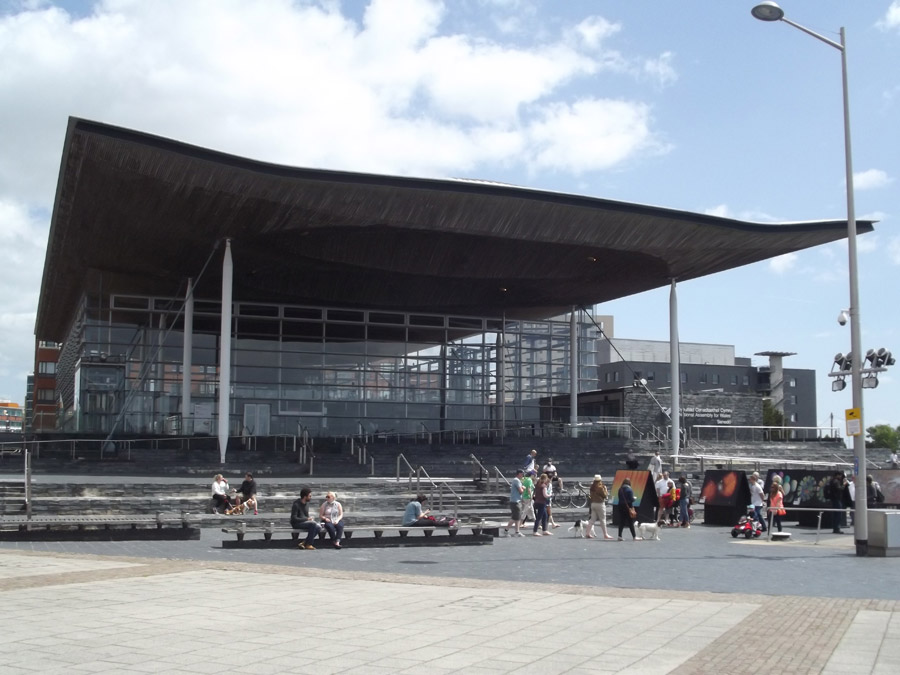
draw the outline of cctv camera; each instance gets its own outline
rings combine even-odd
[[[839,324],[842,326],[846,325],[849,319],[849,314],[846,310],[842,310],[839,314],[837,319]]]

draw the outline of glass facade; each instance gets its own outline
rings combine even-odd
[[[540,399],[570,392],[570,325],[568,316],[542,321],[234,302],[232,323],[230,433],[260,435],[309,433],[314,436],[366,433],[415,433],[454,430],[495,429],[541,421]],[[63,429],[88,433],[107,433],[115,426],[120,433],[215,433],[219,376],[220,302],[195,300],[194,308],[190,382],[192,430],[183,426],[181,413],[183,372],[183,303],[172,299],[114,295],[101,303],[86,298],[62,352],[58,371]],[[596,344],[600,332],[590,323],[580,322],[579,330],[579,390],[596,389]]]

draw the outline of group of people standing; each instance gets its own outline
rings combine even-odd
[[[507,536],[524,536],[522,530],[528,517],[534,520],[532,536],[550,536],[554,533],[548,529],[560,527],[553,519],[552,502],[554,490],[561,490],[563,484],[551,457],[547,460],[540,475],[537,475],[537,451],[532,449],[526,457],[524,466],[518,469],[510,485],[510,518],[503,531]],[[508,531],[513,528],[512,535]]]

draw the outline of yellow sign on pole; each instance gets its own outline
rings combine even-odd
[[[859,408],[845,409],[846,431],[846,436],[857,436],[862,434],[861,421],[861,413]]]

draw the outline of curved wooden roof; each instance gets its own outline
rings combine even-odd
[[[339,306],[524,318],[555,315],[575,305],[590,305],[689,279],[696,278],[846,237],[846,220],[761,224],[655,207],[472,181],[423,179],[284,167],[237,157],[117,127],[71,117],[64,146],[36,324],[38,339],[63,340],[71,312],[92,276],[102,273],[103,291],[169,296],[183,291],[185,278],[197,278],[215,245],[230,237],[234,261],[235,300]],[[197,286],[196,297],[219,298],[221,257],[217,254]],[[859,232],[872,230],[872,221],[859,221]]]

